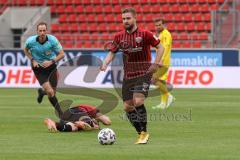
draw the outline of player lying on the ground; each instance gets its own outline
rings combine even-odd
[[[105,125],[110,125],[111,123],[110,118],[105,115],[102,114],[96,107],[88,105],[80,105],[70,108],[63,112],[63,115],[59,122],[56,122],[48,118],[45,119],[44,122],[47,127],[49,131],[54,132],[60,131],[61,132],[71,132],[83,130],[91,130],[98,129],[100,128],[98,122],[100,122],[104,124]]]

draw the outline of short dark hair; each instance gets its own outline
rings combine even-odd
[[[41,25],[45,25],[47,30],[47,23],[45,22],[39,22],[37,25],[37,29],[38,31],[38,27]]]
[[[130,7],[131,8],[123,8],[122,10],[122,14],[127,13],[132,13],[133,16],[136,16],[136,13],[135,9]]]
[[[163,24],[165,23],[164,18],[160,17],[156,18],[154,20],[155,23],[161,21],[162,21],[162,25]]]

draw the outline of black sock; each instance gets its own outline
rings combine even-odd
[[[145,107],[143,103],[141,106],[135,107],[136,109],[137,115],[138,113],[139,120],[141,124],[142,128],[141,127],[141,131],[147,132],[147,112]]]
[[[43,95],[47,95],[46,91],[44,90],[42,90],[41,94]]]
[[[57,123],[56,122],[56,127],[58,131],[65,132],[71,132],[72,130],[72,129],[71,125],[68,124],[64,122],[59,121],[61,122]]]
[[[48,97],[48,98],[50,102],[57,112],[60,119],[61,119],[61,118],[63,114],[63,113],[58,102],[57,98],[54,96],[52,97]]]
[[[142,127],[140,121],[139,123],[139,118],[137,114],[136,110],[134,110],[130,112],[126,112],[126,114],[130,122],[135,128],[139,135],[141,132]]]

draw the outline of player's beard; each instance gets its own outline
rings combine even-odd
[[[132,24],[130,25],[129,23],[128,25],[124,25],[124,27],[127,31],[131,31],[133,29],[134,25]]]

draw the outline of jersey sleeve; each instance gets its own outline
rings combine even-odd
[[[55,52],[60,52],[58,51],[63,50],[62,46],[56,37],[54,37],[52,41],[52,45],[53,49]]]
[[[160,42],[160,40],[154,35],[150,32],[148,31],[146,31],[146,37],[147,41],[152,47],[156,47]]]
[[[109,50],[113,53],[117,53],[119,49],[118,44],[119,46],[119,41],[117,33],[115,36],[114,34],[113,45],[113,47]]]
[[[28,38],[25,43],[25,46],[23,46],[27,49],[30,49],[30,39]]]

